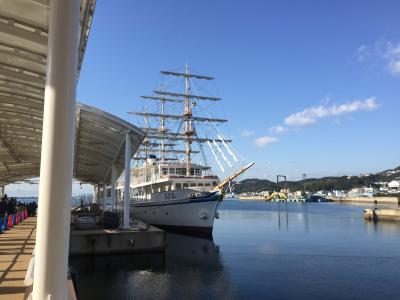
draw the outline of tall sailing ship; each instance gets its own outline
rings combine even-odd
[[[225,191],[230,182],[250,167],[252,163],[237,171],[221,183],[217,175],[213,174],[211,168],[207,162],[204,145],[207,144],[221,170],[225,172],[221,157],[229,167],[233,167],[232,159],[235,163],[239,161],[228,144],[231,140],[223,138],[216,129],[216,136],[206,135],[202,137],[200,128],[205,125],[215,129],[213,124],[228,122],[224,119],[196,115],[196,111],[207,112],[199,102],[220,101],[222,98],[194,94],[193,81],[213,81],[214,77],[189,73],[187,66],[183,72],[161,71],[162,75],[184,79],[184,92],[166,91],[163,84],[149,96],[141,96],[142,100],[152,102],[157,110],[149,112],[147,108],[142,111],[129,113],[144,118],[144,125],[143,129],[147,135],[142,145],[134,158],[139,163],[131,169],[130,195],[131,199],[130,214],[135,218],[160,227],[206,233],[211,233],[219,204],[222,200]],[[200,161],[196,160],[193,156],[200,156]],[[120,182],[119,188],[123,187],[124,183]]]

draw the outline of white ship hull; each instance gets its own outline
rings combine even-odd
[[[220,193],[209,193],[208,196],[199,197],[191,199],[178,197],[174,199],[163,200],[143,202],[131,202],[130,211],[132,217],[153,225],[163,228],[194,232],[211,234],[218,205],[220,202]]]

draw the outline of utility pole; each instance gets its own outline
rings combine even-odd
[[[305,194],[305,187],[306,181],[305,183],[307,174],[305,173],[302,174],[303,186],[303,191]]]
[[[287,185],[286,181],[287,181],[286,175],[278,175],[276,176],[277,180],[277,192],[279,192],[279,178],[283,178],[284,180],[284,190],[286,194],[287,192]]]

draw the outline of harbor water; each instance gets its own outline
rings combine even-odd
[[[70,263],[78,273],[78,299],[325,299],[400,299],[400,223],[374,223],[363,220],[363,210],[366,206],[347,205],[332,203],[283,203],[256,201],[225,200],[220,207],[219,219],[215,220],[213,240],[173,234],[167,234],[167,247],[165,253],[140,254],[71,258]]]

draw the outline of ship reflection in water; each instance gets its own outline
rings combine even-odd
[[[166,233],[166,248],[165,253],[150,253],[115,255],[107,255],[92,257],[70,257],[70,263],[78,273],[78,293],[79,299],[196,299],[229,297],[229,280],[220,259],[219,248],[211,238],[203,238],[172,233]]]
[[[78,269],[79,299],[287,299],[399,299],[400,257],[400,223],[365,222],[362,211],[366,206],[345,205],[333,203],[270,203],[251,201],[225,200],[220,207],[220,217],[214,224],[214,240],[171,234],[167,234],[168,245],[165,254],[144,254],[74,258],[70,262]]]

